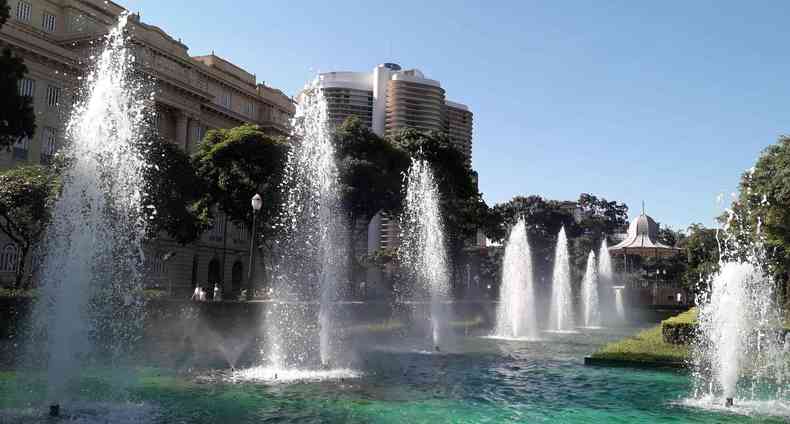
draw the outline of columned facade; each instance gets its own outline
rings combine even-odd
[[[138,15],[131,15],[127,26],[130,36],[130,45],[140,70],[155,80],[156,126],[161,137],[192,153],[208,130],[234,127],[246,123],[255,124],[271,135],[287,135],[294,110],[293,101],[279,90],[258,82],[255,75],[214,54],[190,56],[187,46],[158,27],[142,22]],[[0,31],[0,47],[7,46],[24,59],[29,72],[20,89],[33,96],[37,129],[35,136],[14,147],[10,152],[0,151],[0,169],[26,164],[46,163],[63,141],[65,122],[81,77],[86,74],[91,57],[101,45],[103,37],[125,9],[115,2],[100,0],[8,0],[12,16]],[[246,229],[236,227],[217,214],[217,225],[192,245],[181,246],[164,236],[146,245],[147,284],[187,295],[195,284],[207,285],[224,284],[226,293],[233,288],[231,283],[247,273],[249,241]],[[14,279],[8,264],[0,263],[0,287]],[[0,259],[11,256],[12,244],[0,235]],[[21,7],[28,13],[16,13]],[[46,15],[55,19],[42,19]]]

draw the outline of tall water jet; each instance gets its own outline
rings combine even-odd
[[[416,283],[416,296],[427,296],[430,304],[428,315],[432,344],[432,348],[441,349],[448,319],[441,303],[449,297],[449,269],[444,236],[444,231],[440,208],[440,194],[430,165],[424,160],[413,160],[406,179],[406,194],[404,210],[401,219],[401,245],[399,249],[399,255]]]
[[[340,284],[347,281],[347,227],[341,206],[334,147],[332,143],[331,130],[328,126],[327,105],[321,90],[310,85],[302,93],[293,122],[292,148],[289,153],[282,190],[286,191],[283,222],[285,236],[278,247],[280,254],[277,266],[274,291],[278,303],[269,310],[266,321],[270,361],[275,369],[310,368],[317,359],[324,368],[335,364],[337,347],[333,345],[338,338],[333,323],[333,308],[340,295]],[[317,321],[312,307],[317,299],[318,304]]]
[[[625,309],[623,295],[623,291],[624,287],[615,287],[613,264],[609,250],[606,235],[602,239],[598,254],[598,276],[599,286],[603,288],[606,294],[610,293],[609,289],[613,289],[613,298],[607,298],[604,302],[604,308],[607,312],[606,319],[609,320],[611,316],[612,301],[614,308],[614,317],[621,322],[625,320]]]
[[[584,318],[584,326],[590,328],[600,327],[601,323],[601,319],[598,288],[599,282],[599,277],[597,269],[595,253],[591,250],[588,256],[585,274],[582,283],[582,298]]]
[[[790,406],[787,389],[788,379],[786,363],[788,359],[783,349],[785,341],[781,330],[782,324],[781,313],[775,299],[774,281],[759,266],[760,261],[754,255],[749,261],[721,263],[720,270],[711,280],[710,291],[701,293],[697,300],[699,305],[698,332],[694,345],[693,355],[695,368],[695,397],[721,404],[738,405],[763,401],[780,402],[786,411]]]
[[[566,233],[563,225],[559,233],[555,250],[555,254],[552,283],[551,322],[550,330],[557,331],[573,331],[575,324],[571,283],[570,264]]]
[[[613,286],[614,292],[615,300],[615,312],[617,316],[621,321],[625,320],[625,309],[623,292],[624,288],[623,286]]]
[[[515,226],[511,228],[504,254],[502,276],[495,334],[496,337],[538,339],[538,330],[532,266],[532,259],[524,220],[520,219]]]
[[[597,255],[598,261],[598,266],[597,270],[599,279],[599,284],[603,287],[607,289],[613,285],[614,281],[614,274],[611,257],[608,248],[607,238],[604,235]]]
[[[143,313],[140,266],[143,259],[141,245],[146,222],[141,203],[145,162],[142,156],[141,140],[150,119],[150,91],[146,82],[133,77],[135,55],[126,45],[125,27],[128,15],[124,14],[105,38],[104,47],[87,79],[82,98],[74,108],[66,128],[67,142],[62,151],[68,165],[63,174],[62,193],[54,206],[53,219],[47,231],[40,283],[42,295],[35,312],[37,330],[46,334],[47,342],[49,396],[55,407],[71,391],[66,387],[87,362],[98,359],[116,364],[140,336]]]

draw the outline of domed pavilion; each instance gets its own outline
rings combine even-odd
[[[666,257],[673,256],[679,253],[681,249],[663,244],[658,241],[659,225],[649,216],[643,210],[639,217],[630,224],[627,234],[624,240],[616,245],[609,248],[610,255],[621,255],[626,256],[631,255],[645,257]]]
[[[629,304],[684,304],[688,302],[687,293],[682,289],[677,281],[665,281],[666,271],[663,271],[663,278],[657,269],[655,274],[643,274],[639,261],[633,257],[650,258],[663,258],[675,256],[681,252],[680,248],[665,245],[658,241],[659,231],[659,225],[649,216],[645,213],[643,205],[643,211],[630,225],[627,233],[621,242],[609,248],[609,253],[614,257],[623,257],[623,285],[615,288],[615,290],[628,289]],[[631,269],[635,264],[638,269]]]

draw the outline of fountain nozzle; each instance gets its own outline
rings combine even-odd
[[[725,406],[728,407],[733,407],[734,405],[734,399],[731,397],[727,397],[725,401]]]
[[[49,406],[49,416],[52,417],[59,417],[60,415],[60,405],[58,404],[53,404]]]

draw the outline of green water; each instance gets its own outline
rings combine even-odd
[[[581,360],[603,342],[622,336],[617,332],[547,336],[549,340],[542,342],[510,342],[472,337],[459,340],[453,354],[432,354],[388,351],[402,345],[375,346],[375,350],[365,353],[357,368],[363,376],[343,380],[293,383],[234,381],[229,372],[217,370],[171,370],[147,367],[122,372],[96,369],[86,372],[71,394],[74,400],[63,409],[76,422],[105,423],[376,423],[668,423],[787,422],[788,416],[748,415],[685,406],[681,403],[690,393],[690,380],[685,374],[675,372],[585,367]],[[42,415],[43,406],[37,402],[45,391],[44,377],[30,373],[0,372],[0,423],[51,422]]]

